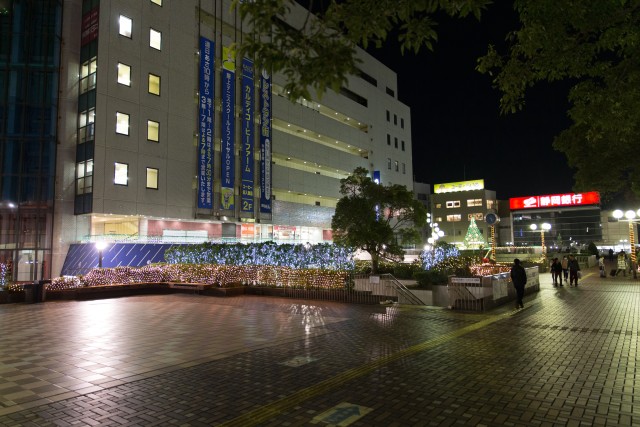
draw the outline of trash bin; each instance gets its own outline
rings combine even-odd
[[[34,303],[34,285],[32,284],[24,284],[23,287],[25,294],[25,303]]]
[[[52,282],[49,280],[40,280],[38,281],[34,281],[33,284],[25,284],[23,288],[25,292],[25,303],[35,303],[44,302],[45,298],[46,289],[46,285]]]

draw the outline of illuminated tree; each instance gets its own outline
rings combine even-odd
[[[464,245],[469,248],[477,248],[485,243],[485,240],[478,227],[476,223],[474,218],[472,217],[465,237],[463,240]]]
[[[406,187],[395,184],[387,186],[376,183],[369,177],[366,169],[359,167],[347,178],[341,180],[340,192],[343,196],[337,203],[335,213],[332,219],[333,239],[335,243],[362,250],[370,254],[373,274],[377,274],[380,258],[401,260],[404,252],[401,245],[420,242],[420,229],[426,222],[426,209]]]

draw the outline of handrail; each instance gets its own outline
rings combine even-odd
[[[413,305],[424,305],[424,303],[415,295],[403,284],[391,274],[382,274],[381,278],[385,279],[392,284],[396,291],[403,296]]]

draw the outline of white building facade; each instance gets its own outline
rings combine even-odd
[[[250,58],[237,57],[230,48],[249,32],[229,1],[168,0],[65,0],[64,5],[55,196],[51,276],[58,274],[71,243],[98,241],[195,242],[213,240],[300,242],[331,241],[330,223],[339,194],[339,181],[358,167],[364,167],[386,184],[398,184],[413,188],[410,109],[397,100],[397,74],[367,54],[359,50],[361,75],[352,77],[340,93],[327,92],[322,99],[290,101],[283,92],[284,77],[254,69]],[[306,11],[298,6],[286,20],[295,27],[306,15]]]

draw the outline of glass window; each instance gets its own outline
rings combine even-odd
[[[387,158],[387,167],[390,171],[391,169],[391,159],[389,158]]]
[[[151,3],[155,4],[159,6],[162,6],[162,0],[151,0]]]
[[[85,111],[80,112],[79,116],[78,131],[78,143],[83,143],[94,139],[95,128],[94,124],[95,120],[95,107]]]
[[[441,203],[438,203],[434,206],[438,209],[441,209],[442,208],[442,204]]]
[[[122,163],[117,163],[116,161],[115,165],[114,180],[114,184],[119,185],[128,185],[128,164]]]
[[[404,163],[402,163],[402,173],[405,174],[406,174],[406,164]]]
[[[403,141],[405,140],[401,141],[401,150],[404,151],[405,151],[405,141]]]
[[[461,215],[459,214],[454,214],[452,215],[447,215],[447,222],[457,222],[461,221]]]
[[[394,162],[395,167],[395,171],[398,172],[399,170],[399,162],[397,161]]]
[[[404,129],[404,120],[402,117],[400,122],[401,124],[401,128]]]
[[[388,133],[387,136],[387,145],[389,145],[390,147],[391,143],[391,137]]]
[[[487,208],[490,209],[494,209],[494,208],[497,204],[495,200],[487,200]]]
[[[153,74],[149,74],[148,79],[148,93],[156,95],[160,95],[160,76],[155,75]]]
[[[155,142],[159,142],[159,122],[151,121],[153,120],[148,120],[147,123],[147,140]]]
[[[124,113],[118,112],[116,114],[116,133],[125,135],[129,135],[129,115]]]
[[[88,160],[86,161],[77,163],[76,170],[76,194],[80,195],[81,194],[91,193],[92,191],[93,160]]]
[[[132,20],[126,16],[120,15],[119,20],[119,34],[126,37],[131,38],[132,36]]]
[[[386,110],[386,117],[388,123],[390,120],[390,111],[388,110]]]
[[[84,93],[95,88],[96,86],[96,82],[97,60],[95,56],[91,60],[84,62],[81,66],[80,81],[81,93]]]
[[[146,188],[151,189],[158,189],[158,169],[154,168],[146,168]]]
[[[470,207],[478,206],[482,206],[482,199],[468,199],[467,202],[467,206]]]
[[[123,85],[130,86],[131,84],[131,67],[127,65],[122,63],[118,63],[117,68],[117,81],[118,83]]]
[[[396,114],[394,114],[394,125],[397,125],[397,118],[398,118]]]
[[[459,208],[460,206],[460,201],[447,201],[446,204],[446,208]]]
[[[394,148],[396,148],[397,150],[398,146],[398,139],[396,136],[394,139]]]
[[[157,31],[151,28],[150,31],[149,38],[150,36],[150,41],[149,43],[150,47],[155,48],[153,49],[161,50],[161,43],[162,35],[160,31]]]

